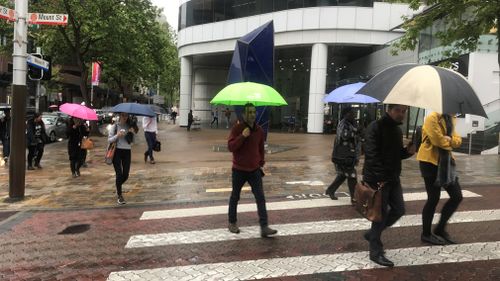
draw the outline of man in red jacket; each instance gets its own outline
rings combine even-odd
[[[262,182],[263,173],[262,168],[265,164],[264,155],[264,132],[262,128],[255,123],[256,115],[256,110],[253,104],[246,104],[244,109],[243,122],[236,123],[232,129],[228,141],[228,148],[233,154],[232,179],[232,192],[230,197],[228,214],[229,222],[228,228],[231,233],[239,233],[240,231],[237,225],[237,205],[240,198],[241,190],[246,181],[250,185],[256,201],[259,218],[259,222],[261,229],[261,237],[266,237],[276,234],[277,230],[269,228],[265,199]]]

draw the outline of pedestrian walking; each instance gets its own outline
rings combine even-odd
[[[188,114],[188,122],[187,131],[190,131],[192,125],[194,121],[194,119],[193,114],[191,109]]]
[[[3,158],[5,163],[8,163],[8,159],[10,155],[10,132],[11,124],[10,109],[6,109],[4,112],[4,116],[0,119],[0,142],[1,140],[3,146],[2,153]]]
[[[116,177],[116,181],[117,203],[121,205],[126,203],[122,194],[122,185],[128,180],[131,161],[131,145],[134,139],[134,135],[139,131],[136,123],[135,125],[127,113],[119,113],[119,120],[111,129],[108,136],[108,142],[111,143],[116,142],[116,148],[113,159],[113,164]]]
[[[365,183],[373,187],[383,184],[382,191],[382,221],[378,222],[372,222],[371,230],[364,234],[364,238],[369,241],[370,260],[382,266],[394,266],[394,263],[385,257],[381,237],[382,231],[396,222],[405,212],[402,189],[400,181],[400,177],[402,165],[401,160],[411,157],[415,152],[415,146],[413,143],[403,148],[402,132],[399,126],[405,118],[408,107],[403,105],[390,104],[386,113],[381,119],[372,122],[367,129],[365,139],[365,160],[363,170],[363,179]]]
[[[360,134],[355,119],[353,107],[347,107],[342,110],[342,120],[338,123],[332,155],[332,162],[334,163],[337,174],[336,178],[330,185],[325,192],[333,200],[337,200],[335,193],[343,182],[347,179],[349,192],[351,199],[351,203],[354,196],[354,189],[357,182],[356,166],[359,162],[360,150]]]
[[[277,230],[271,229],[268,225],[268,217],[266,209],[266,205],[262,182],[262,177],[265,175],[262,169],[265,163],[264,154],[264,130],[255,122],[256,116],[256,108],[251,104],[246,104],[244,109],[243,122],[234,125],[228,139],[228,149],[233,153],[232,178],[232,190],[229,202],[228,218],[229,222],[228,228],[230,232],[239,234],[240,230],[237,224],[237,207],[243,185],[248,182],[256,200],[257,207],[261,232],[261,237],[266,237],[276,234]]]
[[[218,127],[218,109],[216,108],[213,112],[212,110],[212,115],[213,119],[210,125],[212,129],[212,126],[215,122],[216,126],[217,129]]]
[[[29,119],[27,123],[27,135],[28,157],[27,170],[34,170],[33,163],[38,169],[42,169],[42,166],[40,164],[43,156],[44,150],[44,145],[47,141],[47,137],[44,123],[40,114],[35,112],[33,118]]]
[[[422,211],[422,229],[421,240],[424,242],[437,245],[450,244],[456,244],[455,240],[451,238],[445,229],[448,221],[456,210],[463,199],[461,188],[456,175],[455,164],[451,149],[460,147],[462,142],[461,136],[457,134],[455,128],[456,118],[448,114],[440,114],[436,112],[432,112],[425,120],[422,129],[422,142],[417,155],[417,159],[419,163],[421,174],[424,180],[428,199],[425,204]],[[441,211],[440,219],[432,234],[431,227],[436,207],[440,199],[441,188],[445,189],[449,196],[448,200],[444,205]]]
[[[88,122],[89,121],[83,121],[83,120],[79,123],[81,123],[80,128],[82,136],[82,138],[84,137],[88,137],[90,133],[90,128]],[[86,162],[88,151],[87,149],[80,149],[81,154],[80,157],[80,167],[86,168],[88,166]]]
[[[142,121],[144,133],[147,144],[147,149],[144,154],[144,162],[147,163],[149,157],[150,162],[151,164],[155,164],[155,162],[153,154],[153,149],[156,143],[157,139],[157,122],[156,117],[149,117],[145,116],[147,117],[143,117],[143,123]]]
[[[177,112],[173,110],[172,110],[171,114],[171,118],[173,122],[174,126],[176,123]]]
[[[81,143],[86,130],[81,119],[73,117],[69,121],[67,129],[68,145],[68,152],[70,163],[70,167],[73,179],[80,176],[80,168],[82,163],[81,158],[83,155],[81,147]]]
[[[227,107],[224,113],[226,120],[226,128],[229,128],[230,124],[231,112],[229,108]]]

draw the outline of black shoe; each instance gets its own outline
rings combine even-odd
[[[335,192],[329,192],[327,193],[332,200],[338,200],[338,197],[335,196]]]
[[[30,170],[35,170],[32,166],[28,166],[27,169]]]
[[[126,202],[123,197],[122,195],[119,195],[117,200],[117,204],[121,205],[126,204]]]
[[[441,239],[444,243],[445,244],[459,244],[456,241],[451,238],[447,232],[443,231],[444,232],[435,232],[435,236],[436,236]]]
[[[75,173],[77,177],[80,177],[80,171],[76,171]]]
[[[370,235],[371,235],[370,231],[366,231],[363,235],[364,239],[369,242],[370,240]]]
[[[35,164],[35,167],[39,168],[37,169],[42,169],[42,166],[39,164]]]
[[[144,162],[147,163],[148,156],[146,153],[144,156]]]
[[[228,228],[228,229],[231,233],[235,233],[236,234],[240,233],[240,229],[238,227],[236,223],[229,223]]]
[[[77,177],[76,171],[75,173],[72,173],[72,177],[75,178]]]
[[[267,226],[263,227],[261,227],[261,237],[264,238],[271,236],[271,235],[275,235],[277,232],[277,230],[272,229]]]
[[[444,240],[440,238],[433,234],[429,235],[423,235],[422,233],[421,237],[421,241],[425,243],[433,244],[434,245],[444,245],[446,244]]]
[[[394,265],[394,263],[388,259],[382,254],[375,256],[371,256],[370,254],[370,260],[380,265],[388,267],[393,267]]]

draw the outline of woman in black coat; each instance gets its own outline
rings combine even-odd
[[[80,147],[82,139],[84,135],[85,130],[85,126],[83,124],[81,119],[75,118],[74,117],[70,119],[67,129],[68,145],[68,153],[70,162],[70,166],[73,178],[80,176],[80,172],[81,160],[82,152]]]

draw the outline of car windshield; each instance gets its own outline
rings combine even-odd
[[[45,125],[51,125],[55,124],[56,118],[52,117],[42,117],[42,121],[43,121]]]

